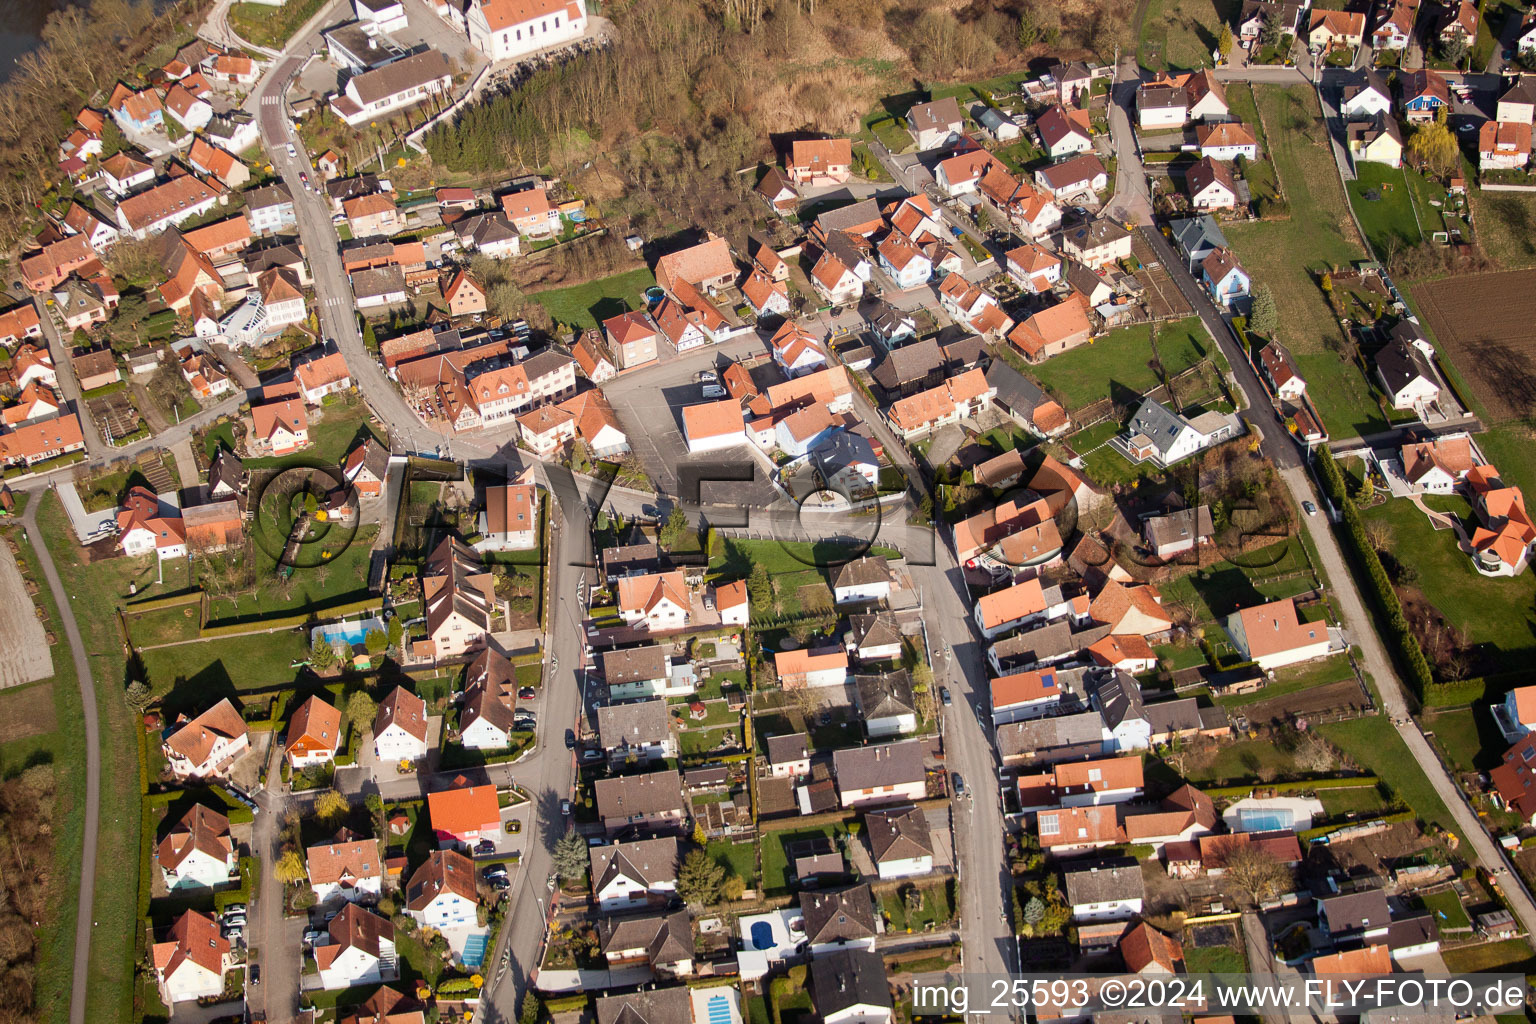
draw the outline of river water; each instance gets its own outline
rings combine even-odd
[[[14,68],[15,61],[38,44],[42,28],[47,18],[57,5],[57,0],[0,0],[0,83],[7,79]]]

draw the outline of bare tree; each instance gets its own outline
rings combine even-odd
[[[1248,895],[1256,903],[1273,898],[1288,889],[1292,882],[1291,871],[1272,854],[1249,843],[1230,850],[1222,859],[1225,876]]]

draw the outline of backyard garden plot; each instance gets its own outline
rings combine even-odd
[[[1216,48],[1221,24],[1233,22],[1239,4],[1234,0],[1149,0],[1144,9],[1138,51],[1139,63],[1150,70],[1188,70],[1209,65],[1212,51]]]
[[[1536,315],[1536,271],[1526,270],[1462,276],[1417,284],[1414,294],[1445,354],[1468,381],[1475,399],[1481,403],[1492,420],[1498,422],[1529,417],[1536,408],[1536,337],[1529,328]]]

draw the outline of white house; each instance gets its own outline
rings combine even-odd
[[[882,270],[891,276],[901,290],[907,290],[918,287],[928,281],[933,271],[932,263],[913,241],[897,231],[892,231],[877,247],[878,262]]]
[[[125,555],[133,557],[153,552],[162,560],[185,557],[187,553],[185,526],[179,508],[160,501],[159,497],[143,486],[135,485],[124,498],[124,506],[117,512],[116,520],[119,532],[119,543]]]
[[[785,689],[796,689],[829,686],[841,686],[847,681],[848,663],[846,651],[838,646],[775,652],[775,671],[781,686]]]
[[[1116,671],[1114,675],[1099,682],[1091,694],[1091,704],[1100,713],[1107,750],[1123,752],[1148,749],[1151,745],[1151,724],[1145,716],[1139,685],[1134,677],[1122,671]]]
[[[354,9],[357,20],[370,35],[381,32],[388,33],[404,30],[409,26],[405,10],[399,0],[354,0]]]
[[[373,726],[375,754],[381,763],[419,760],[427,756],[428,716],[425,700],[398,686],[380,704]]]
[[[1506,732],[1516,738],[1522,737],[1536,728],[1536,686],[1528,685],[1514,688],[1507,693],[1503,705],[1503,717],[1511,726]]]
[[[671,719],[666,702],[660,698],[636,703],[608,704],[596,709],[597,741],[613,760],[655,761],[677,756],[677,741],[671,730]]]
[[[815,372],[825,368],[827,361],[825,346],[795,321],[787,321],[774,334],[770,340],[773,361],[791,378]]]
[[[1125,432],[1126,449],[1136,461],[1152,461],[1159,465],[1170,466],[1205,448],[1236,435],[1231,420],[1219,414],[1208,422],[1205,414],[1191,421],[1153,400],[1147,399],[1142,403]]]
[[[836,569],[833,575],[833,590],[835,604],[843,604],[887,600],[890,596],[894,577],[885,556],[865,556],[844,564]]]
[[[886,880],[930,874],[933,866],[933,846],[931,832],[926,813],[915,807],[871,811],[865,815],[865,832],[880,879]]]
[[[387,919],[350,902],[337,916],[331,919],[328,929],[329,944],[315,946],[313,951],[323,988],[328,991],[394,980],[398,973],[393,924]]]
[[[675,896],[680,857],[678,840],[672,836],[606,845],[589,849],[590,877],[599,912],[606,914],[669,904]]]
[[[601,659],[603,678],[608,687],[610,700],[627,700],[639,698],[682,696],[694,691],[694,678],[690,673],[675,670],[666,648],[659,645],[642,646],[603,652]]]
[[[1437,401],[1439,397],[1439,388],[1435,373],[1424,350],[1430,344],[1421,338],[1409,339],[1408,332],[1399,332],[1405,323],[1394,329],[1394,339],[1376,354],[1377,371],[1393,407],[1400,410],[1417,409]]]
[[[1227,617],[1225,628],[1241,656],[1256,663],[1264,672],[1330,654],[1330,638],[1326,620],[1304,623],[1299,620],[1293,599],[1286,598],[1240,610]]]
[[[285,739],[285,754],[293,770],[327,763],[334,760],[339,746],[344,740],[341,729],[341,712],[318,696],[311,696],[300,705],[291,718]]]
[[[911,803],[926,798],[926,777],[922,743],[915,739],[901,742],[839,749],[833,752],[833,770],[841,806],[845,808],[869,805]]]
[[[892,1018],[892,1004],[889,985],[881,956],[867,949],[839,949],[825,956],[817,956],[810,965],[810,975],[812,1000],[815,1010],[823,1024],[887,1024]]]
[[[899,622],[893,613],[881,611],[867,614],[853,614],[849,616],[850,628],[846,638],[846,647],[862,662],[894,661],[901,657],[903,646],[903,637]]]
[[[332,96],[330,102],[331,109],[350,126],[355,127],[386,118],[396,111],[417,105],[434,96],[447,93],[452,83],[452,72],[443,53],[434,49],[426,49],[415,54],[352,77],[341,92]]]
[[[306,850],[306,867],[311,887],[318,902],[322,903],[339,898],[349,901],[364,900],[381,894],[385,870],[378,839],[367,839],[338,842],[313,846]]]
[[[213,919],[197,911],[187,910],[172,924],[167,941],[155,943],[152,952],[161,999],[167,1005],[220,995],[224,989],[224,974],[231,965],[231,943],[220,935],[219,926]]]
[[[430,853],[426,861],[413,873],[405,887],[405,910],[420,926],[439,929],[476,926],[479,905],[476,890],[476,869],[472,860],[456,850],[437,850]]]
[[[622,619],[633,627],[658,631],[682,628],[688,622],[692,606],[691,597],[682,571],[672,571],[624,577],[618,581],[617,608]]]
[[[910,675],[904,668],[873,675],[858,674],[853,676],[857,707],[864,722],[866,735],[872,738],[887,738],[915,732],[917,727],[916,703]]]
[[[1095,866],[1068,872],[1064,876],[1067,899],[1072,908],[1073,921],[1112,921],[1129,919],[1142,912],[1145,893],[1141,864],[1124,866]]]
[[[170,768],[178,778],[211,778],[224,774],[237,758],[249,748],[248,727],[229,699],[225,698],[194,719],[186,720],[185,716],[169,730],[162,742],[162,751]]]
[[[471,0],[464,14],[470,42],[493,62],[505,61],[545,48],[557,46],[581,37],[587,29],[586,0]]]
[[[180,890],[217,887],[229,883],[238,869],[227,816],[201,804],[196,804],[169,830],[156,846],[156,858],[168,890]]]
[[[1188,118],[1188,107],[1184,89],[1166,80],[1144,83],[1139,86],[1136,95],[1136,104],[1138,115],[1138,127],[1144,130],[1183,126]]]
[[[724,399],[719,401],[685,407],[683,411],[683,433],[690,453],[720,450],[748,443],[741,406],[735,399]]]
[[[715,583],[714,588],[714,599],[717,612],[720,616],[722,625],[731,625],[746,626],[749,620],[749,599],[745,581],[738,580],[727,583]]]
[[[978,599],[973,610],[978,627],[986,638],[990,639],[1020,627],[1041,617],[1046,609],[1045,595],[1038,578],[1030,578],[1014,585],[985,595]]]
[[[1257,158],[1257,139],[1247,125],[1237,122],[1220,122],[1196,127],[1196,139],[1202,156],[1210,156],[1218,160],[1229,161],[1242,157],[1251,160]]]
[[[1355,73],[1358,77],[1343,88],[1340,110],[1342,117],[1346,120],[1362,119],[1368,121],[1377,115],[1390,112],[1392,104],[1390,90],[1385,81],[1374,69]]]

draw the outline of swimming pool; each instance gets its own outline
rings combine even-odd
[[[312,630],[311,643],[323,638],[333,645],[345,643],[349,646],[357,647],[362,645],[368,632],[375,630],[384,631],[384,624],[381,618],[375,617],[360,620],[327,624],[316,627]]]
[[[1239,810],[1239,818],[1244,832],[1258,832],[1277,831],[1291,829],[1294,824],[1294,814],[1290,809],[1276,808],[1256,808]]]
[[[767,921],[756,921],[751,926],[751,937],[753,948],[760,951],[773,948],[775,944],[772,927]]]

